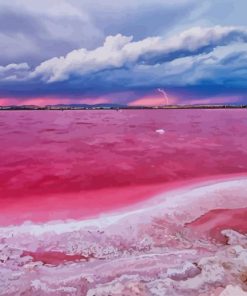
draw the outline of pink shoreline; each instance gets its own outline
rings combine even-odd
[[[7,276],[14,283],[15,291],[23,290],[28,292],[33,283],[41,283],[33,288],[33,295],[40,295],[41,286],[48,294],[52,288],[60,296],[60,287],[84,289],[92,293],[88,295],[105,295],[103,291],[114,291],[117,284],[118,295],[131,295],[135,293],[126,294],[124,289],[128,284],[137,287],[143,287],[148,291],[148,295],[153,295],[152,291],[157,290],[156,295],[184,295],[185,291],[192,296],[203,295],[206,290],[212,292],[220,286],[222,291],[229,284],[239,285],[244,289],[246,284],[242,279],[246,271],[247,242],[245,220],[247,211],[246,204],[246,197],[247,175],[240,174],[215,178],[200,178],[181,184],[167,184],[166,190],[152,198],[142,202],[97,218],[88,220],[64,220],[38,224],[28,223],[11,227],[0,227],[2,242],[1,246],[3,263],[2,272],[6,279],[2,292],[8,284]],[[12,274],[18,271],[19,276],[12,280]]]
[[[78,209],[80,206],[80,194],[75,195],[76,199],[72,201],[70,198],[69,202],[70,208],[66,208],[67,203],[62,203],[63,199],[58,195],[58,201],[52,200],[52,204],[49,203],[41,205],[44,207],[37,208],[27,207],[27,204],[12,205],[12,208],[7,207],[2,209],[2,215],[0,219],[0,227],[20,225],[27,221],[37,224],[41,224],[59,220],[68,221],[73,220],[82,221],[90,219],[96,219],[107,214],[108,215],[115,215],[122,214],[140,209],[143,209],[163,201],[161,200],[169,193],[169,197],[173,194],[179,194],[194,189],[215,184],[219,182],[224,182],[243,179],[247,177],[247,174],[232,174],[230,175],[220,175],[212,177],[196,178],[186,181],[173,182],[171,183],[148,186],[124,188],[122,192],[113,190],[100,190],[89,193],[89,197],[94,196],[98,199],[103,196],[108,196],[108,202],[112,203],[114,198],[117,202],[116,195],[121,194],[119,195],[127,194],[125,201],[128,200],[128,205],[119,203],[117,208],[116,206],[116,202],[112,208],[96,208],[96,213],[89,213],[87,209]],[[25,211],[31,213],[29,217],[25,216]],[[132,200],[132,196],[139,197],[134,201]],[[111,199],[107,194],[111,193]],[[60,201],[60,205],[56,203]],[[34,202],[32,206],[36,206]],[[52,211],[54,215],[50,215]]]

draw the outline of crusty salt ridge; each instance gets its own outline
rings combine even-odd
[[[221,232],[227,239],[227,245],[215,243],[208,238],[203,240],[198,238],[194,232],[184,228],[184,224],[192,221],[212,209],[226,207],[231,209],[246,207],[246,197],[245,190],[247,183],[247,178],[236,180],[226,180],[207,185],[196,185],[193,189],[189,188],[164,194],[143,205],[134,211],[92,220],[49,223],[43,225],[28,224],[12,227],[1,227],[0,232],[1,237],[0,260],[0,277],[2,281],[0,287],[0,295],[57,295],[88,295],[105,296],[109,294],[113,296],[128,295],[162,295],[181,296],[188,295],[195,296],[212,294],[216,291],[222,292],[227,285],[231,285],[246,291],[247,265],[247,239],[245,235],[227,228]],[[69,255],[81,255],[81,259],[70,260]]]
[[[147,257],[148,260],[141,262],[136,255],[126,255],[119,258],[104,261],[98,260],[91,262],[80,262],[61,264],[57,266],[51,266],[42,264],[41,262],[33,263],[30,257],[21,258],[17,251],[10,250],[9,259],[5,261],[5,265],[0,267],[1,277],[4,281],[4,285],[0,289],[0,295],[4,295],[7,285],[11,285],[12,296],[22,292],[26,295],[67,295],[64,293],[71,293],[68,295],[109,295],[110,292],[112,296],[121,295],[182,295],[198,295],[198,290],[203,295],[211,295],[203,292],[213,290],[215,286],[224,286],[231,283],[235,280],[239,285],[244,285],[242,278],[242,273],[246,266],[246,260],[243,262],[243,256],[247,257],[247,251],[239,245],[223,247],[213,255],[209,257],[198,254],[192,258],[193,261],[182,266],[182,261],[186,260],[186,255],[182,249],[176,256],[182,255],[180,261],[179,266],[173,268],[177,275],[181,274],[181,278],[171,278],[171,272],[164,268],[169,257],[160,258],[157,261],[155,255]],[[199,271],[191,274],[186,277],[186,273],[192,268],[196,269],[199,265]],[[159,280],[156,273],[152,274],[152,269],[159,268]],[[128,275],[130,269],[136,275]],[[192,264],[197,260],[199,261],[196,265]],[[243,241],[247,238],[242,235]],[[142,263],[143,266],[137,267]]]

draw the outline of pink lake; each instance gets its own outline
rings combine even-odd
[[[38,222],[61,219],[93,217],[106,212],[127,207],[144,200],[160,192],[202,179],[203,180],[218,178],[223,176],[243,174],[247,172],[247,117],[246,110],[163,110],[83,111],[13,111],[0,113],[1,164],[0,169],[0,202],[1,210],[0,225],[21,223],[27,220]],[[155,131],[163,128],[163,135]]]
[[[117,111],[20,111],[0,112],[1,165],[0,170],[0,295],[9,296],[19,295],[26,296],[123,296],[186,296],[245,296],[247,289],[247,226],[246,222],[247,210],[247,112],[242,109],[216,110],[127,110]]]

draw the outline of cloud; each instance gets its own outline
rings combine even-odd
[[[26,61],[33,65],[59,54],[60,55],[84,45],[95,46],[99,40],[104,37],[103,33],[97,28],[96,28],[87,12],[82,9],[78,9],[67,0],[56,0],[52,1],[44,0],[40,1],[20,0],[4,1],[0,0],[0,48],[1,50],[0,63],[4,64],[13,62],[18,63]]]
[[[32,66],[52,57],[57,56],[64,55],[73,50],[84,47],[90,49],[100,45],[106,36],[120,33],[124,35],[133,35],[136,40],[147,37],[163,33],[170,28],[175,26],[180,23],[181,15],[188,16],[198,5],[197,0],[174,0],[171,5],[171,0],[144,0],[140,2],[139,0],[120,0],[116,1],[104,0],[51,0],[12,0],[10,1],[0,0],[0,64],[28,62]]]
[[[247,73],[247,43],[235,43],[229,45],[221,46],[213,49],[211,52],[189,57],[179,58],[167,63],[161,65],[162,76],[166,79],[166,85],[189,86],[205,84],[212,85],[219,85],[229,87],[244,85],[247,81],[246,75]],[[180,76],[180,80],[176,78]]]
[[[18,70],[29,70],[30,68],[28,64],[26,63],[21,63],[19,64],[9,64],[6,66],[0,66],[0,73],[4,73],[12,70],[20,71]]]
[[[246,27],[227,27],[215,26],[213,27],[197,27],[189,29],[170,37],[148,37],[138,41],[134,40],[133,36],[125,36],[121,34],[106,37],[102,45],[91,50],[84,48],[71,51],[67,55],[46,60],[35,67],[24,63],[14,63],[0,67],[0,84],[1,90],[0,97],[38,97],[60,96],[61,98],[72,97],[80,99],[86,98],[111,97],[112,101],[119,101],[126,103],[145,98],[147,94],[150,101],[153,96],[154,89],[163,88],[171,95],[176,96],[178,92],[191,99],[196,100],[203,96],[213,98],[226,95],[243,99],[247,94],[247,31]]]
[[[243,98],[247,97],[247,37],[246,0],[121,0],[117,1],[107,0],[35,0],[0,0],[0,98],[18,98],[23,101],[39,97],[43,100],[50,98],[74,99],[78,101],[82,99],[93,100],[102,97],[125,103],[137,101],[146,98],[153,101],[155,89],[162,88],[175,98],[179,92],[186,99],[199,100],[203,97],[215,97]]]
[[[70,52],[65,56],[53,58],[42,63],[32,72],[32,77],[39,77],[46,81],[51,82],[67,80],[72,76],[79,76],[100,71],[112,69],[118,69],[124,67],[131,67],[136,64],[143,64],[152,65],[171,61],[182,56],[189,56],[212,50],[217,47],[236,41],[241,41],[245,42],[247,39],[247,29],[243,28],[214,26],[209,28],[196,27],[183,32],[176,36],[167,39],[159,37],[152,37],[146,38],[140,41],[134,41],[132,36],[129,37],[119,34],[115,36],[108,36],[105,40],[104,45],[93,50],[88,50],[84,48]]]
[[[135,41],[154,36],[166,36],[173,32],[177,32],[196,25],[247,25],[245,14],[246,0],[240,0],[155,0],[120,0],[116,1],[108,0],[52,0],[14,0],[8,1],[0,0],[0,64],[28,62],[32,67],[52,57],[65,55],[74,49],[83,48],[91,49],[97,47],[102,43],[106,36],[120,34],[128,36],[132,35]]]
[[[6,66],[0,66],[0,80],[6,80],[4,81],[12,80],[14,81],[24,79],[29,75],[30,66],[26,63],[15,64],[13,63],[14,64],[9,64]]]

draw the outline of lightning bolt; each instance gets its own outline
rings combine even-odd
[[[158,88],[157,91],[161,93],[163,96],[165,100],[166,105],[169,105],[169,99],[167,93],[163,90],[165,89],[162,89]]]

